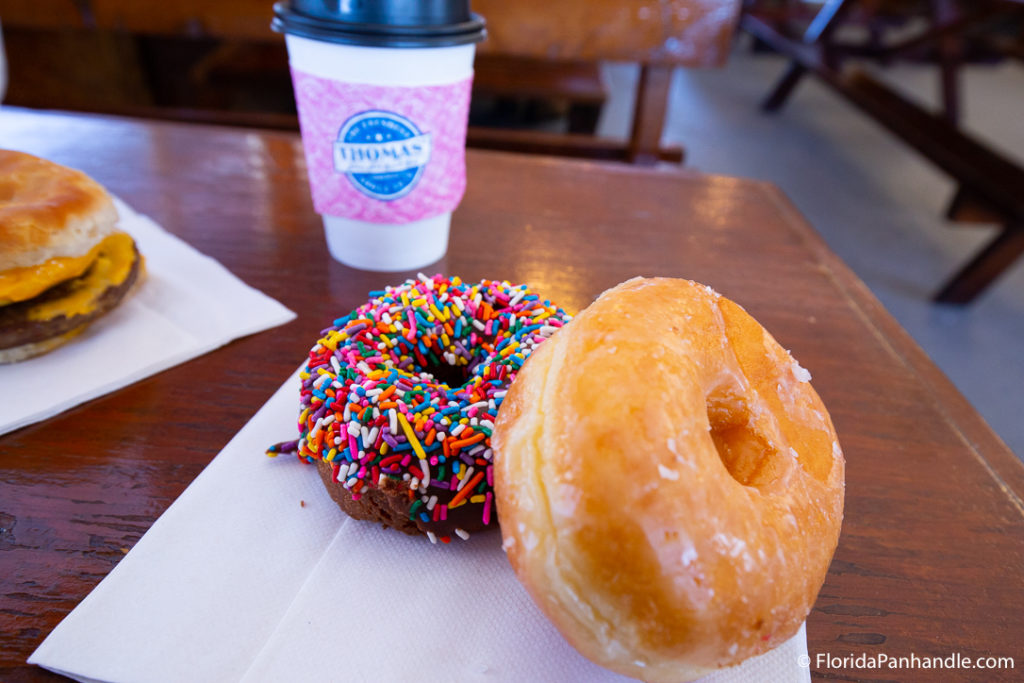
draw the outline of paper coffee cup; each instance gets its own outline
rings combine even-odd
[[[475,44],[482,36],[482,21],[452,21],[453,15],[409,16],[409,2],[370,3],[378,13],[400,5],[398,15],[358,16],[376,23],[314,19],[281,2],[275,7],[275,29],[285,31],[314,209],[322,215],[328,249],[335,259],[358,268],[383,271],[416,270],[441,258],[446,252],[451,214],[465,191],[465,141]],[[401,21],[403,16],[410,21],[437,21],[437,25],[382,25],[379,21]]]

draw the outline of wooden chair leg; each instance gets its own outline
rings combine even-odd
[[[806,72],[805,68],[796,62],[792,62],[789,66],[785,74],[781,77],[767,97],[763,101],[761,105],[761,109],[766,112],[776,112],[781,108]]]
[[[959,71],[963,55],[962,39],[955,33],[940,35],[937,45],[940,74],[941,93],[943,105],[943,115],[952,124],[956,126],[960,118]],[[936,27],[955,22],[958,17],[957,3],[953,0],[931,0],[932,21]]]
[[[632,163],[643,165],[655,165],[660,159],[660,143],[664,126],[673,69],[669,65],[642,64],[637,90],[629,149],[628,160]]]
[[[969,303],[1009,267],[1024,251],[1024,224],[1013,224],[1004,228],[1001,234],[986,246],[935,295],[934,300],[943,303],[964,304]]]
[[[842,20],[849,4],[846,0],[826,0],[803,35],[803,42],[807,45],[817,45],[822,48],[821,58],[827,66],[837,69],[836,56],[828,50],[828,41],[832,33]],[[806,71],[804,67],[794,60],[767,97],[762,103],[761,108],[767,112],[774,112],[779,110],[788,98]]]

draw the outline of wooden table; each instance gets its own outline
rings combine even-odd
[[[608,287],[637,274],[687,277],[708,283],[745,306],[814,374],[814,384],[830,409],[847,457],[847,511],[839,548],[807,629],[813,671],[822,678],[934,680],[932,671],[860,671],[816,666],[816,654],[1013,656],[1018,677],[1024,664],[1024,467],[854,275],[829,249],[775,187],[762,182],[555,159],[471,152],[468,194],[455,215],[449,255],[427,271],[526,282],[569,309],[579,309]],[[23,664],[30,652],[107,573],[301,361],[322,325],[364,301],[367,292],[404,277],[351,270],[329,259],[309,200],[300,144],[294,135],[7,110],[0,112],[0,145],[29,151],[86,170],[131,204],[299,314],[296,322],[255,335],[34,426],[0,437],[0,681],[55,680],[56,676]],[[983,680],[1011,679],[1010,671],[986,671]],[[968,679],[969,672],[946,672],[941,680]],[[0,400],[18,400],[1,389]]]

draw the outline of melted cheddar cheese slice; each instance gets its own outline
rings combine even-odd
[[[28,300],[38,296],[47,290],[63,282],[76,278],[88,269],[103,251],[124,250],[124,243],[127,239],[128,256],[131,256],[132,239],[123,232],[116,232],[81,256],[67,256],[59,258],[52,258],[37,265],[32,265],[0,271],[0,306]],[[130,258],[127,264],[131,265]]]
[[[96,256],[83,275],[79,276],[71,285],[67,294],[58,298],[42,302],[30,308],[28,314],[29,320],[48,320],[62,315],[68,317],[89,313],[94,309],[99,298],[108,288],[121,284],[130,274],[135,257],[134,241],[127,233],[113,233],[98,245]]]
[[[101,247],[101,243],[82,256],[54,258],[37,265],[10,269],[0,273],[0,306],[33,298],[58,283],[78,276],[86,270],[96,257]]]

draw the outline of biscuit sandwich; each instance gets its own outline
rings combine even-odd
[[[23,153],[0,149],[0,363],[12,363],[45,353],[79,335],[87,326],[119,305],[140,279],[144,263],[131,236],[117,229],[118,215],[112,199],[103,187],[81,172]]]

